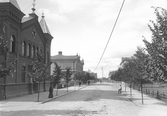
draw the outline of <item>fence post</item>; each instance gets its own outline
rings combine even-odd
[[[146,95],[147,93],[147,88],[146,90]]]
[[[154,94],[154,89],[153,91],[153,96]]]

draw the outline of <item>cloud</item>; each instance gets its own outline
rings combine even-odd
[[[69,13],[79,10],[83,10],[85,7],[86,4],[87,6],[90,2],[90,0],[48,0],[52,3],[58,5],[59,12],[62,13]]]
[[[102,76],[102,72],[103,72],[103,76],[106,77],[108,77],[109,72],[115,70],[117,70],[121,61],[121,59],[119,58],[109,58],[111,59],[106,59],[105,62],[103,58],[103,62],[101,62],[99,66],[96,70],[95,73],[98,73],[98,76],[101,77]],[[89,66],[88,68],[93,71],[95,70],[95,66],[91,65],[93,66]]]
[[[58,13],[59,12],[53,11],[52,11],[49,9],[39,9],[38,11],[40,12],[44,12],[44,14],[47,18],[48,19],[54,21],[56,23],[61,23],[59,22],[64,23],[68,23],[69,22],[66,16]]]
[[[53,19],[57,22],[61,21],[65,23],[70,22],[68,25],[62,25],[56,24],[57,31],[55,28],[54,31],[56,39],[52,42],[54,47],[52,47],[52,52],[55,52],[55,50],[62,50],[64,54],[74,54],[79,53],[85,61],[84,69],[86,70],[91,69],[93,72],[100,58],[105,46],[107,41],[113,25],[118,14],[118,12],[121,6],[122,0],[49,0],[54,6],[54,10],[49,11],[48,15],[51,15],[49,19]],[[141,0],[139,1],[129,0],[125,2],[125,3],[119,19],[106,51],[97,71],[101,77],[101,67],[105,68],[104,69],[104,74],[107,75],[109,71],[116,70],[118,67],[122,57],[131,56],[134,54],[137,49],[137,46],[143,46],[144,43],[141,41],[143,40],[142,35],[149,39],[151,34],[147,25],[149,21],[155,18],[154,10],[150,6],[158,6],[166,8],[166,0],[162,0],[157,2],[156,0]],[[61,47],[65,45],[67,47]]]
[[[116,20],[117,12],[115,12],[119,10],[118,8],[118,4],[120,3],[119,1],[115,1],[111,0],[112,1],[106,0],[104,1],[100,1],[96,3],[96,6],[94,10],[94,14],[96,18],[95,21],[97,25],[100,25],[108,21],[114,21],[115,18]]]
[[[61,14],[67,14],[78,13],[77,16],[79,13],[83,13],[81,11],[87,12],[88,15],[91,11],[91,15],[96,24],[98,25],[108,21],[114,20],[116,18],[116,14],[118,14],[114,12],[117,11],[117,13],[119,9],[118,9],[117,5],[121,3],[121,1],[109,0],[49,0],[51,3],[56,5],[57,7],[58,12]]]

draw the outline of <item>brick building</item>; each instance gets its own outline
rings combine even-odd
[[[11,75],[4,78],[0,78],[0,99],[4,99],[5,96],[7,98],[20,95],[27,94],[34,92],[33,90],[33,86],[32,79],[27,77],[26,78],[26,73],[29,69],[29,66],[31,62],[35,57],[37,52],[42,51],[44,55],[45,63],[48,64],[50,63],[50,49],[52,37],[45,21],[45,17],[43,15],[39,23],[38,18],[38,17],[35,13],[35,4],[32,9],[32,13],[30,13],[28,17],[24,17],[25,14],[21,11],[18,4],[16,0],[0,0],[0,20],[1,26],[0,28],[3,28],[3,31],[8,42],[8,44],[9,52],[6,54],[7,58],[12,59],[16,59],[16,63],[14,67],[15,68]],[[47,82],[45,82],[41,84],[41,91],[47,90],[49,85]],[[1,56],[1,60],[5,60],[5,57]],[[50,74],[50,66],[48,69],[48,74]]]

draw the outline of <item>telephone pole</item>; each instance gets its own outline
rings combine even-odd
[[[103,77],[103,67],[101,68],[102,70],[102,79]]]

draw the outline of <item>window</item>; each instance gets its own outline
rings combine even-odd
[[[31,58],[34,58],[35,56],[35,46],[33,45],[31,49]]]
[[[35,46],[33,46],[33,59],[35,56]]]
[[[26,71],[26,67],[24,66],[22,66],[22,75],[21,80],[24,84],[25,83]]]
[[[24,40],[22,43],[22,55],[25,56],[26,56],[26,42]]]
[[[31,53],[31,47],[30,42],[27,47],[27,56],[30,57]]]
[[[37,46],[36,52],[36,56],[39,52],[39,48]]]
[[[15,53],[15,40],[16,42],[15,37],[13,34],[10,39],[10,52],[11,52]]]

